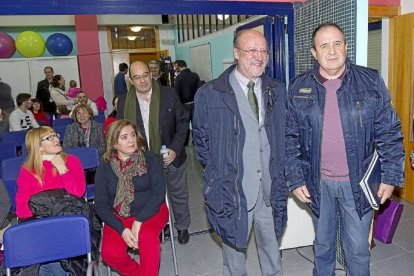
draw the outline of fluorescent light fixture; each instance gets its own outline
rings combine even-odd
[[[218,16],[217,14],[217,16],[219,20],[223,20],[223,16],[224,16],[224,20],[227,20],[229,17],[230,16],[226,14],[226,15],[219,14]]]
[[[127,39],[131,41],[136,40],[137,36],[127,36]]]
[[[138,32],[143,28],[140,26],[133,26],[129,28],[131,29],[130,30],[133,32]]]

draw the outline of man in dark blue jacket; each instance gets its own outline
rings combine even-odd
[[[287,219],[286,209],[288,190],[283,176],[285,113],[285,85],[264,74],[269,55],[265,37],[259,32],[251,30],[244,30],[237,33],[234,39],[234,54],[237,64],[229,68],[215,80],[211,81],[200,88],[195,97],[195,102],[193,132],[194,144],[198,158],[204,169],[204,195],[209,222],[223,242],[223,275],[247,275],[245,256],[249,236],[253,225],[258,249],[262,275],[283,275],[277,239],[281,236]]]
[[[115,76],[114,81],[114,95],[117,96],[127,94],[128,91],[126,82],[125,77],[125,76],[128,72],[128,65],[125,63],[120,63],[119,66],[119,73]]]
[[[369,275],[370,254],[368,240],[372,216],[372,209],[359,184],[376,150],[381,160],[381,184],[377,195],[383,204],[391,196],[395,186],[403,186],[404,164],[404,152],[400,121],[392,105],[389,94],[382,79],[376,70],[351,64],[346,57],[346,42],[344,34],[340,27],[332,23],[326,23],[317,27],[313,33],[311,51],[317,62],[314,68],[291,81],[288,93],[286,140],[286,177],[290,191],[301,201],[307,204],[313,212],[316,235],[314,242],[315,264],[314,275],[334,275],[335,263],[335,240],[338,223],[340,223],[342,243],[344,249],[347,275]]]

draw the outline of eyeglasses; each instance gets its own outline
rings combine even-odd
[[[133,76],[132,79],[136,81],[139,81],[148,79],[150,77],[150,73],[148,72],[144,73],[141,76],[137,75]]]
[[[255,55],[259,54],[259,53],[263,55],[269,55],[270,53],[270,51],[268,50],[263,50],[253,49],[245,50],[240,48],[236,48],[239,50],[247,53],[252,56]]]
[[[58,133],[53,133],[55,134],[50,135],[47,137],[41,139],[41,141],[46,141],[44,140],[52,141],[56,138],[58,138],[59,140],[60,136]]]

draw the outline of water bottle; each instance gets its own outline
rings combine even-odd
[[[160,153],[163,159],[167,157],[168,155],[168,150],[166,146],[167,145],[162,145],[161,148]],[[165,168],[169,165],[166,165],[163,161],[164,167]]]

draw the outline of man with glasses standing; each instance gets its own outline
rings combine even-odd
[[[9,121],[10,131],[15,131],[28,130],[34,128],[38,128],[39,126],[33,115],[33,113],[29,110],[32,106],[31,95],[27,93],[19,93],[16,97],[17,108],[10,114]]]
[[[185,245],[189,240],[189,235],[188,228],[190,224],[190,217],[188,201],[187,172],[186,155],[184,144],[188,127],[188,115],[184,109],[174,89],[164,86],[158,85],[157,81],[152,78],[148,65],[143,62],[138,61],[131,64],[129,73],[131,82],[135,89],[131,89],[126,95],[121,95],[118,100],[117,113],[118,119],[127,119],[134,123],[145,139],[147,148],[161,158],[160,151],[162,145],[166,145],[168,151],[163,160],[164,165],[166,169],[166,179],[167,189],[172,205],[175,221],[174,225],[178,233],[178,242]]]
[[[287,219],[287,204],[288,190],[283,178],[285,111],[285,85],[264,74],[269,57],[266,39],[261,32],[250,30],[242,30],[236,34],[233,43],[234,47],[233,51],[237,64],[232,66],[216,79],[208,83],[199,89],[195,97],[195,105],[193,121],[193,138],[197,156],[204,169],[204,194],[209,222],[223,242],[223,275],[247,275],[245,255],[250,234],[253,226],[257,245],[262,275],[283,275],[277,239],[281,236]]]

